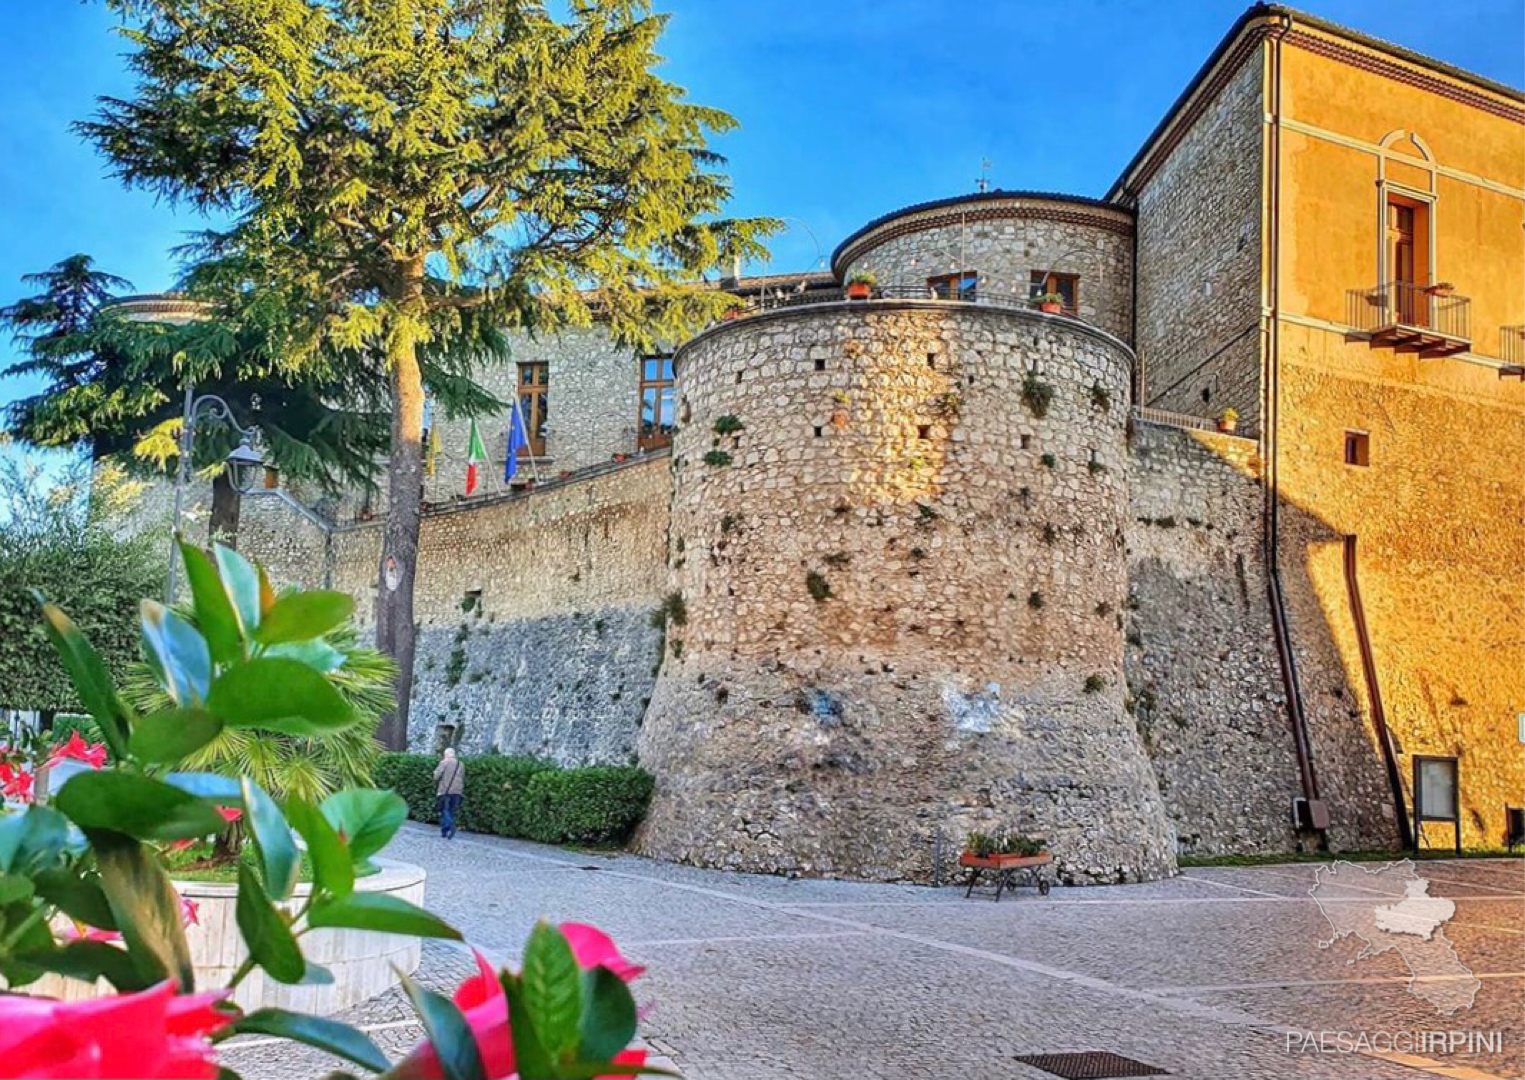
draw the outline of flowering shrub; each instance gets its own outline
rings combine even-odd
[[[522,972],[494,972],[479,958],[479,972],[459,988],[453,1001],[402,979],[428,1038],[395,1068],[365,1034],[338,1021],[267,1008],[245,1013],[229,1001],[232,990],[256,968],[285,984],[331,981],[332,975],[303,955],[302,941],[314,928],[335,927],[459,940],[460,933],[429,911],[389,895],[356,892],[355,881],[404,821],[406,806],[392,791],[348,788],[317,802],[292,795],[280,804],[251,779],[177,770],[176,765],[229,728],[303,735],[343,729],[356,721],[353,708],[325,676],[345,659],[321,637],[350,619],[352,599],[335,591],[275,594],[262,570],[229,549],[181,546],[195,607],[184,617],[148,599],[140,606],[144,653],[170,705],[142,716],[121,698],[98,654],[62,611],[43,602],[44,626],[104,741],[93,747],[76,733],[61,746],[0,753],[0,784],[18,805],[30,802],[32,763],[74,758],[92,766],[67,780],[48,804],[0,810],[0,976],[10,991],[0,995],[0,1077],[217,1077],[216,1042],[240,1033],[261,1033],[318,1047],[370,1071],[397,1077],[596,1077],[650,1072],[640,1051],[632,1051],[637,1012],[626,982],[639,974],[599,930],[578,924],[536,926],[526,947]],[[167,850],[235,828],[246,830],[254,856],[239,863],[236,921],[249,956],[223,988],[197,993],[184,928],[197,913],[176,894],[164,865]],[[69,1004],[24,995],[25,988],[47,973],[109,982],[117,994]],[[299,836],[312,869],[312,888],[293,913],[276,906],[292,896],[302,857]]]

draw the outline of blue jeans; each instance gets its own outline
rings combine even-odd
[[[438,796],[439,807],[441,815],[440,826],[442,837],[449,838],[454,836],[456,832],[456,818],[462,802],[462,794],[446,794]]]

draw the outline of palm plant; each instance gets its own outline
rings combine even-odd
[[[230,726],[180,764],[185,768],[231,776],[249,776],[281,803],[294,797],[316,803],[340,788],[369,786],[380,747],[374,736],[381,716],[392,707],[396,664],[383,653],[359,643],[357,632],[350,625],[328,634],[324,640],[345,658],[340,665],[326,672],[326,677],[351,704],[360,720],[351,726],[318,736],[299,737],[262,729]],[[144,713],[172,707],[173,703],[146,663],[132,664],[122,686],[123,697]]]

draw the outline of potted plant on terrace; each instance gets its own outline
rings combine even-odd
[[[1220,432],[1229,433],[1235,432],[1239,415],[1235,408],[1229,407],[1223,410],[1217,422],[1217,427]]]
[[[847,279],[846,292],[848,298],[854,300],[865,300],[870,298],[873,286],[878,282],[876,276],[872,271],[861,270],[854,273]]]
[[[1064,298],[1061,294],[1054,292],[1046,292],[1035,297],[1033,302],[1037,305],[1040,311],[1049,314],[1058,314],[1062,313]]]

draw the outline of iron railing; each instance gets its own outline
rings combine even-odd
[[[1452,293],[1447,286],[1425,286],[1395,280],[1367,289],[1354,289],[1347,292],[1347,323],[1357,329],[1375,334],[1387,331],[1416,330],[1458,341],[1470,341],[1470,298]]]
[[[1210,419],[1141,406],[1136,406],[1133,413],[1137,419],[1157,424],[1180,428],[1209,431],[1217,431],[1217,423]]]
[[[976,285],[961,289],[956,296],[949,296],[948,289],[924,285],[876,285],[870,287],[869,299],[912,300],[971,303],[1023,310],[1038,310],[1036,300],[1021,296],[981,292]],[[839,302],[855,299],[846,288],[809,288],[765,291],[760,295],[748,298],[732,317],[789,307]],[[1079,317],[1076,309],[1066,306],[1061,313],[1072,318]]]
[[[1506,364],[1513,366],[1525,365],[1525,325],[1514,325],[1500,327],[1501,345],[1501,357]]]

